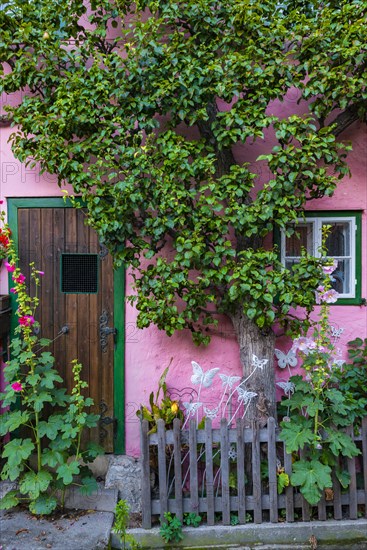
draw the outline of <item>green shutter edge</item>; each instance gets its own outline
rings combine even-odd
[[[125,454],[125,338],[125,271],[124,266],[114,270],[114,325],[118,331],[114,355],[114,415],[117,419],[117,429],[114,444],[114,454]],[[12,232],[16,252],[18,255],[18,208],[54,208],[73,207],[69,200],[62,197],[46,197],[44,198],[7,198],[7,216],[8,224]],[[14,331],[17,326],[17,319],[15,313],[16,299],[10,292],[10,306],[13,312],[11,318],[11,338],[14,338]],[[9,289],[12,285],[11,274],[8,273]]]
[[[355,251],[355,264],[356,290],[354,298],[342,298],[337,300],[334,304],[330,304],[331,306],[346,305],[364,305],[364,301],[361,296],[362,288],[362,212],[353,210],[341,210],[323,211],[304,211],[303,213],[305,217],[310,218],[322,217],[323,218],[348,217],[354,217],[356,222]],[[273,233],[273,244],[278,247],[278,254],[279,260],[281,255],[281,234],[280,229],[276,227]]]

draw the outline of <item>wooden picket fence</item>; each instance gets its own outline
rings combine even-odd
[[[148,434],[149,424],[145,419],[141,425],[142,477],[142,520],[144,528],[151,528],[153,515],[159,515],[162,521],[165,512],[173,512],[181,521],[185,512],[205,513],[207,525],[214,525],[216,513],[220,513],[223,525],[230,525],[232,513],[238,515],[238,524],[246,523],[246,514],[250,512],[254,523],[258,524],[267,521],[277,523],[281,512],[282,521],[291,522],[298,518],[308,522],[315,514],[298,490],[290,485],[279,495],[277,489],[277,468],[282,467],[289,476],[292,469],[292,457],[286,452],[284,443],[279,440],[279,433],[274,419],[270,418],[266,428],[246,428],[242,420],[238,420],[235,428],[229,429],[226,420],[222,420],[219,428],[213,428],[211,420],[206,420],[205,429],[197,429],[195,421],[191,420],[188,430],[182,430],[178,418],[174,421],[172,430],[166,430],[164,421],[159,419],[157,433]],[[317,519],[325,520],[329,517],[340,519],[345,518],[358,519],[358,505],[363,505],[367,518],[367,416],[363,421],[359,435],[355,436],[352,425],[347,430],[362,451],[357,459],[344,459],[350,478],[350,483],[347,491],[343,491],[333,472],[333,488],[325,492],[317,507]],[[265,483],[261,475],[261,464],[267,463],[267,479]],[[357,469],[362,480],[363,488],[357,488]]]

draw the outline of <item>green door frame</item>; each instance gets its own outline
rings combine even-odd
[[[114,446],[114,454],[125,454],[125,351],[124,347],[125,337],[125,311],[121,297],[125,295],[125,269],[122,267],[114,270],[114,325],[117,329],[118,336],[114,352],[114,415],[117,420],[117,428]],[[18,254],[18,208],[71,208],[72,204],[67,200],[62,197],[51,197],[49,198],[11,198],[7,199],[8,214],[8,223],[11,230],[16,251]],[[14,330],[17,325],[17,318],[13,312],[11,324],[11,333],[14,334]],[[12,311],[15,312],[15,296],[10,296]],[[9,274],[9,289],[12,283],[11,274]]]

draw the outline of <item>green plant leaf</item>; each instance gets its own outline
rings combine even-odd
[[[0,424],[0,435],[4,435],[9,432],[13,432],[22,425],[27,423],[29,420],[29,414],[25,411],[13,411],[3,414],[2,420]]]
[[[91,495],[96,492],[98,491],[98,484],[95,478],[91,476],[89,477],[83,477],[81,481],[82,485],[80,488],[80,491],[82,495]]]
[[[2,457],[8,459],[8,464],[10,468],[14,466],[19,466],[24,460],[28,459],[35,447],[31,439],[27,438],[28,439],[14,439],[5,445],[3,450]]]
[[[47,515],[52,513],[56,509],[57,505],[57,500],[55,497],[46,495],[41,495],[29,504],[29,508],[32,513],[38,515]]]
[[[307,501],[312,505],[316,505],[320,500],[323,489],[332,487],[331,468],[315,459],[313,460],[301,460],[293,464],[293,472],[291,476],[291,482],[293,486],[299,486],[301,492]]]
[[[353,441],[348,435],[341,431],[331,430],[330,431],[326,440],[332,453],[336,456],[341,455],[351,458],[358,455],[362,453],[361,452]]]
[[[45,492],[48,488],[52,480],[52,476],[48,471],[42,470],[38,472],[29,471],[25,473],[21,480],[19,485],[19,489],[22,494],[29,495],[31,500],[37,499],[40,494]]]
[[[17,506],[18,505],[20,501],[17,497],[18,492],[14,490],[15,491],[9,491],[5,496],[0,499],[0,510],[5,510],[10,509]]]
[[[50,466],[51,468],[55,468],[59,465],[65,462],[65,455],[61,452],[56,450],[50,449],[45,449],[42,454],[41,457],[41,464]]]
[[[281,428],[280,439],[286,443],[286,449],[289,454],[300,449],[303,449],[306,444],[311,444],[315,439],[315,435],[311,429],[312,423],[311,421],[301,417],[298,422],[296,421],[292,422],[281,422]]]
[[[79,474],[80,466],[80,464],[76,461],[72,461],[72,462],[64,464],[63,464],[57,468],[56,473],[57,471],[57,479],[61,479],[64,484],[64,485],[68,485],[73,482],[73,478],[74,476]]]
[[[278,494],[281,494],[283,492],[284,488],[288,486],[290,481],[289,478],[288,474],[284,473],[286,472],[281,472],[281,473],[277,475],[277,488]]]
[[[57,436],[63,426],[63,419],[62,415],[51,415],[47,421],[39,421],[39,431],[40,437],[47,436],[50,440],[54,440]]]

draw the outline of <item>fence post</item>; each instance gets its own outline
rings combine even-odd
[[[261,471],[260,448],[260,441],[259,426],[257,422],[253,422],[252,431],[252,466],[253,488],[254,510],[254,523],[262,523],[262,501],[261,478]]]
[[[181,523],[183,519],[183,511],[182,488],[182,480],[181,457],[181,430],[180,432],[181,421],[178,417],[173,420],[173,427],[174,449],[174,465],[175,487],[176,514]]]
[[[237,419],[236,423],[237,425],[237,470],[237,483],[238,505],[238,518],[240,524],[244,524],[246,520],[245,488],[245,454],[244,431],[244,419]]]
[[[224,525],[230,525],[230,505],[229,482],[229,447],[228,426],[226,418],[222,418],[220,428],[221,452],[221,472],[222,484],[221,482],[222,490],[222,519]]]
[[[269,416],[268,423],[268,462],[269,484],[269,495],[270,517],[270,521],[274,523],[278,522],[278,506],[277,483],[277,464],[276,447],[275,424],[275,419]]]
[[[357,493],[356,472],[355,457],[351,458],[347,458],[348,470],[350,476],[349,493],[349,515],[350,519],[357,519],[358,515]],[[346,430],[347,435],[348,435],[354,440],[353,436],[354,434],[353,426],[349,426]]]
[[[210,526],[214,525],[214,511],[215,513],[214,504],[214,496],[213,473],[213,468],[212,427],[212,420],[207,418],[205,422],[205,437],[206,435],[205,444],[206,468],[206,491],[207,513],[207,524]]]
[[[362,441],[362,456],[363,462],[364,482],[364,488],[365,510],[365,518],[367,518],[367,416],[362,419],[361,433]]]
[[[168,509],[167,486],[166,458],[166,448],[165,425],[165,421],[162,419],[157,420],[158,446],[158,461],[159,483],[160,511],[160,517],[161,521],[164,521],[164,514]]]
[[[141,446],[142,468],[142,525],[145,530],[151,528],[151,501],[150,478],[149,441],[148,430],[149,432],[149,425],[147,420],[143,420],[141,424]]]
[[[293,487],[290,482],[289,484],[285,489],[286,514],[286,522],[294,522],[294,491]],[[284,470],[287,475],[291,478],[292,472],[292,455],[287,453],[285,444],[283,441],[284,457]]]
[[[191,508],[192,512],[199,513],[198,486],[197,458],[197,446],[196,427],[196,423],[194,419],[191,419],[189,426],[189,448],[190,458],[189,462],[190,472],[190,488]]]
[[[310,521],[310,506],[306,499],[301,494],[302,517],[303,521]],[[306,452],[304,448],[300,450],[300,459],[302,460],[306,458]]]

